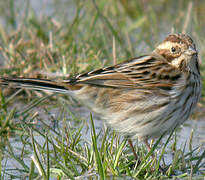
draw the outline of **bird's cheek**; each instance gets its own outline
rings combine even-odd
[[[185,67],[185,66],[187,62],[186,59],[187,61],[187,57],[183,56],[185,55],[180,55],[182,56],[177,57],[172,60],[171,64],[177,68],[181,69],[182,71],[183,67]]]
[[[174,67],[178,68],[180,65],[180,60],[177,58],[175,58],[175,59],[171,61],[171,63]]]

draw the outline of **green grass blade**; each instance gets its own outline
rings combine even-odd
[[[44,179],[47,179],[46,173],[41,162],[39,157],[37,151],[34,138],[33,134],[31,131],[32,147],[33,145],[34,156],[32,160],[33,160],[36,166],[39,171],[39,173],[42,174],[40,175],[44,177]]]
[[[95,155],[96,162],[98,171],[101,178],[101,179],[105,179],[105,173],[102,161],[102,158],[98,150],[97,145],[97,138],[96,134],[93,120],[92,115],[91,113],[90,115],[91,125],[92,133],[91,131],[92,135],[92,139],[93,147]]]

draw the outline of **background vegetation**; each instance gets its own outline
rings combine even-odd
[[[152,0],[153,1],[143,0],[138,1],[132,0],[83,0],[71,0],[67,1],[61,0],[40,1],[26,0],[9,1],[0,1],[0,50],[1,76],[19,76],[53,78],[65,79],[80,73],[120,62],[129,58],[149,53],[153,50],[155,46],[169,34],[181,32],[189,34],[195,40],[199,53],[202,78],[204,86],[205,68],[204,58],[205,54],[205,12],[205,1],[201,0],[193,1],[184,0],[180,1]],[[205,150],[202,146],[192,149],[192,133],[182,149],[177,147],[177,135],[166,137],[164,143],[157,146],[160,141],[153,144],[153,151],[158,152],[157,157],[153,160],[143,145],[136,142],[136,149],[143,162],[138,167],[130,150],[123,138],[105,128],[94,128],[94,126],[102,127],[102,122],[94,121],[89,113],[83,110],[76,101],[62,95],[52,95],[40,92],[33,92],[25,90],[18,90],[3,88],[1,92],[0,127],[0,159],[1,163],[0,170],[1,179],[50,178],[66,179],[97,178],[112,178],[116,177],[129,178],[174,178],[191,177],[202,178],[205,174]],[[167,153],[171,154],[171,161],[165,166],[164,157]],[[159,169],[159,164],[168,168],[164,175]],[[204,90],[202,96],[199,108],[204,108]],[[188,151],[184,150],[188,145]],[[81,114],[77,113],[80,108]]]

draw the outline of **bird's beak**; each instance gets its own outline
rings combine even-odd
[[[191,56],[195,54],[197,54],[197,52],[195,48],[191,46],[189,46],[188,51],[187,49],[186,54]]]

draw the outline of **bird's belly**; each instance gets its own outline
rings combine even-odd
[[[89,88],[85,88],[78,92],[75,96],[93,111],[99,114],[101,118],[105,120],[109,126],[125,136],[129,136],[143,140],[151,138],[155,138],[161,136],[163,133],[172,131],[175,127],[183,123],[189,117],[197,103],[200,95],[200,89],[197,93],[197,90],[189,87],[189,89],[185,90],[187,92],[181,92],[177,97],[171,97],[165,94],[159,94],[159,92],[148,92],[136,90],[131,91],[127,92],[125,91],[106,88],[105,89],[101,88],[92,87],[92,91],[89,86]]]

